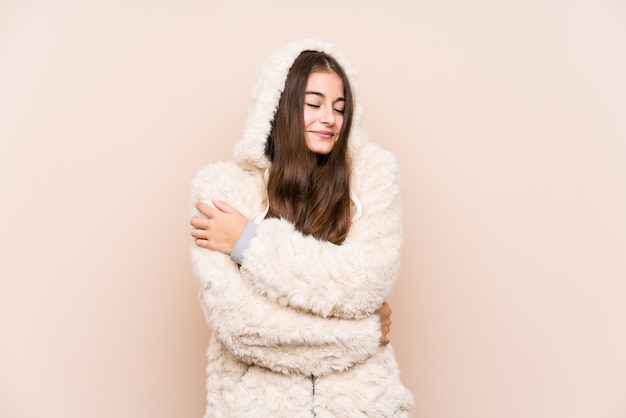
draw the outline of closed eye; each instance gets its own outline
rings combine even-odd
[[[320,105],[311,104],[307,103],[306,105],[309,107],[314,108],[320,108]]]

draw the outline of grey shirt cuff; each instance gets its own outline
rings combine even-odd
[[[250,241],[254,236],[258,225],[250,221],[245,227],[231,252],[230,256],[231,260],[235,261],[237,264],[241,265],[243,261],[243,257],[245,252],[249,245]]]

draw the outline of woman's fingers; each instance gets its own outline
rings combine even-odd
[[[235,209],[234,209],[230,206],[224,202],[216,198],[213,198],[212,201],[216,209],[222,211],[220,212],[229,213],[235,212]]]
[[[209,218],[213,217],[218,210],[203,202],[197,202],[196,205],[196,209]]]
[[[211,203],[215,206],[202,202],[197,202],[196,207],[200,214],[191,218],[190,223],[193,227],[191,234],[196,240],[196,244],[200,247],[218,251],[229,255],[248,222],[247,218],[237,210],[220,200],[214,198]]]
[[[194,228],[191,232],[192,237],[199,239],[207,239],[207,231],[206,229]]]
[[[208,229],[209,225],[209,219],[198,217],[192,217],[190,221],[190,223],[194,228],[199,229]]]
[[[389,339],[388,335],[391,329],[391,322],[392,324],[391,318],[392,310],[389,304],[385,300],[382,305],[378,310],[378,314],[380,318],[381,326],[381,333],[380,344],[384,345],[388,344],[390,340]]]

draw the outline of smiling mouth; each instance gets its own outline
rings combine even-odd
[[[334,137],[334,133],[329,131],[312,131],[312,133],[323,139],[331,139]]]

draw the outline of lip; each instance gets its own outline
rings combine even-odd
[[[327,139],[325,140],[331,139],[334,137],[334,133],[331,131],[311,131],[311,133],[312,133],[323,139]]]

